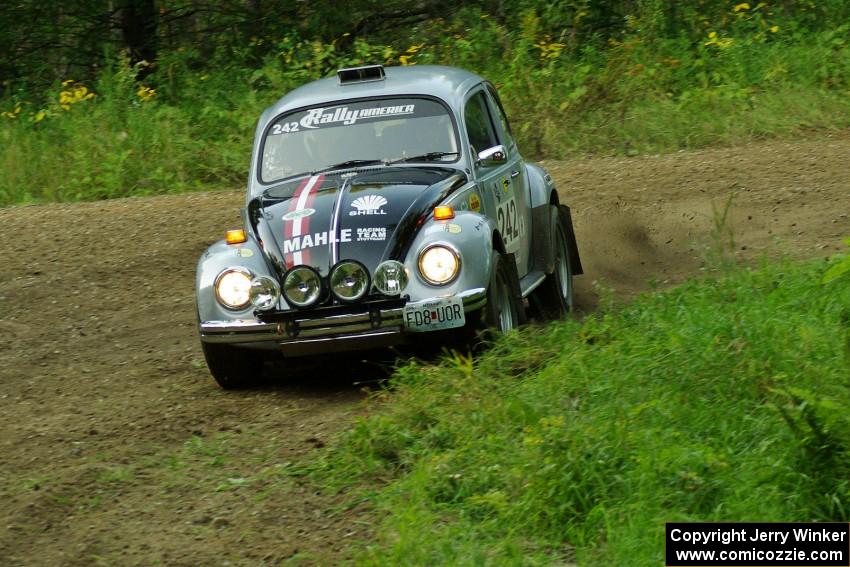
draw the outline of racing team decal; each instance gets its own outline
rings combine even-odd
[[[359,197],[352,202],[351,206],[354,210],[349,212],[349,216],[368,215],[384,215],[387,213],[381,208],[388,203],[387,199],[385,197],[377,195],[368,195],[366,196]]]
[[[479,212],[481,207],[481,202],[479,197],[477,193],[474,192],[470,194],[468,201],[469,206],[469,210],[476,212]]]
[[[310,216],[315,212],[311,207],[317,191],[321,186],[325,175],[317,175],[308,178],[301,182],[290,202],[290,211],[284,215],[283,219],[291,222],[285,222],[284,235],[284,252],[286,263],[290,265],[309,264],[310,260],[309,250],[303,250],[310,247],[305,245],[301,238],[313,240],[310,235]]]
[[[386,227],[365,227],[365,228],[356,228],[357,236],[357,241],[386,241],[387,230]]]

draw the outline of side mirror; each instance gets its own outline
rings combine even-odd
[[[485,167],[497,165],[505,163],[507,160],[507,153],[506,148],[502,145],[497,145],[479,152],[477,156],[476,165]]]

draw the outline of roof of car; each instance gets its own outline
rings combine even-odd
[[[412,95],[428,95],[440,98],[456,110],[461,107],[464,94],[474,85],[485,80],[481,77],[468,71],[454,67],[433,65],[385,67],[386,78],[381,80],[341,84],[336,76],[315,81],[292,90],[263,112],[265,119],[293,109],[350,99],[375,96]]]

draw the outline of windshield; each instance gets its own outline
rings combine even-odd
[[[362,101],[298,111],[282,115],[266,131],[261,159],[260,180],[264,183],[270,183],[294,175],[321,170],[355,160],[386,161],[422,156],[422,161],[452,162],[458,158],[458,147],[451,118],[444,106],[436,101],[420,98],[393,98]]]

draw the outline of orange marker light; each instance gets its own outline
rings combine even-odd
[[[244,229],[236,229],[234,230],[227,230],[225,239],[227,244],[235,244],[242,243],[246,242],[247,238]]]
[[[453,219],[455,216],[454,210],[450,206],[443,205],[435,207],[434,212],[434,220],[444,220]]]

